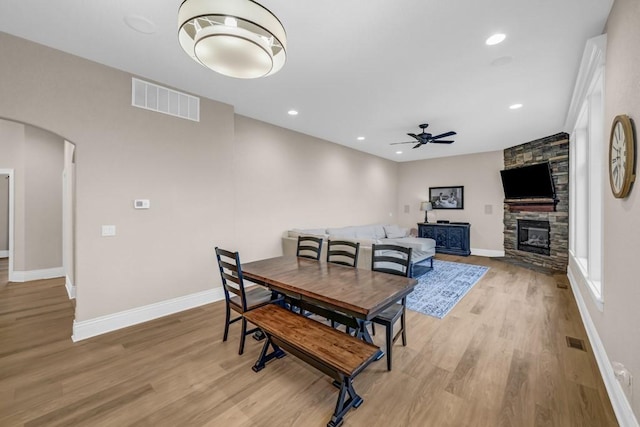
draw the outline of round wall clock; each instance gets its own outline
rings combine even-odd
[[[609,173],[610,183],[613,194],[616,198],[624,198],[630,193],[631,186],[635,179],[635,140],[632,123],[630,119],[627,115],[619,115],[614,118],[611,130],[609,152]]]

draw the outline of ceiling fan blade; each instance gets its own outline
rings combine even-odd
[[[390,143],[390,145],[407,144],[413,144],[416,142],[414,141],[410,141],[406,142],[402,142]]]
[[[450,144],[454,142],[453,140],[434,140],[430,142],[432,143],[449,144]]]
[[[417,144],[413,147],[413,149],[418,148],[426,143],[421,142]]]
[[[407,133],[407,135],[412,137],[419,141],[421,141],[421,138],[417,135],[413,133]]]
[[[434,136],[430,139],[438,139],[450,136],[456,135],[456,132],[452,131],[448,132],[446,132],[442,134]]]

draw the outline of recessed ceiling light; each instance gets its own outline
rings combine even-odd
[[[136,31],[145,34],[154,34],[157,30],[157,25],[150,20],[142,16],[136,15],[128,15],[124,17],[124,21],[127,26]]]
[[[510,109],[514,110],[519,109],[523,107],[523,104],[517,103],[516,104],[510,105],[509,108]]]
[[[400,151],[396,151],[396,154],[401,154],[404,152]]]
[[[513,57],[509,56],[502,56],[491,61],[490,65],[495,66],[503,66],[509,64],[513,61]]]
[[[289,109],[288,114],[294,116],[298,115],[298,111],[294,110],[290,110]]]
[[[500,33],[498,33],[491,36],[487,39],[485,43],[488,45],[495,45],[500,43],[505,40],[506,36],[507,35]]]
[[[365,140],[365,137],[363,136],[359,136],[358,135],[357,140],[361,141]]]

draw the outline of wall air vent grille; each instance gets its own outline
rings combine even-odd
[[[154,84],[134,78],[132,78],[132,106],[154,111],[194,121],[199,121],[199,98]]]

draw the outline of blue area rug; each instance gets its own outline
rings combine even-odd
[[[419,283],[407,297],[407,308],[425,314],[442,319],[457,303],[482,277],[489,269],[488,267],[444,261],[434,259],[433,264],[434,268],[417,278]]]

